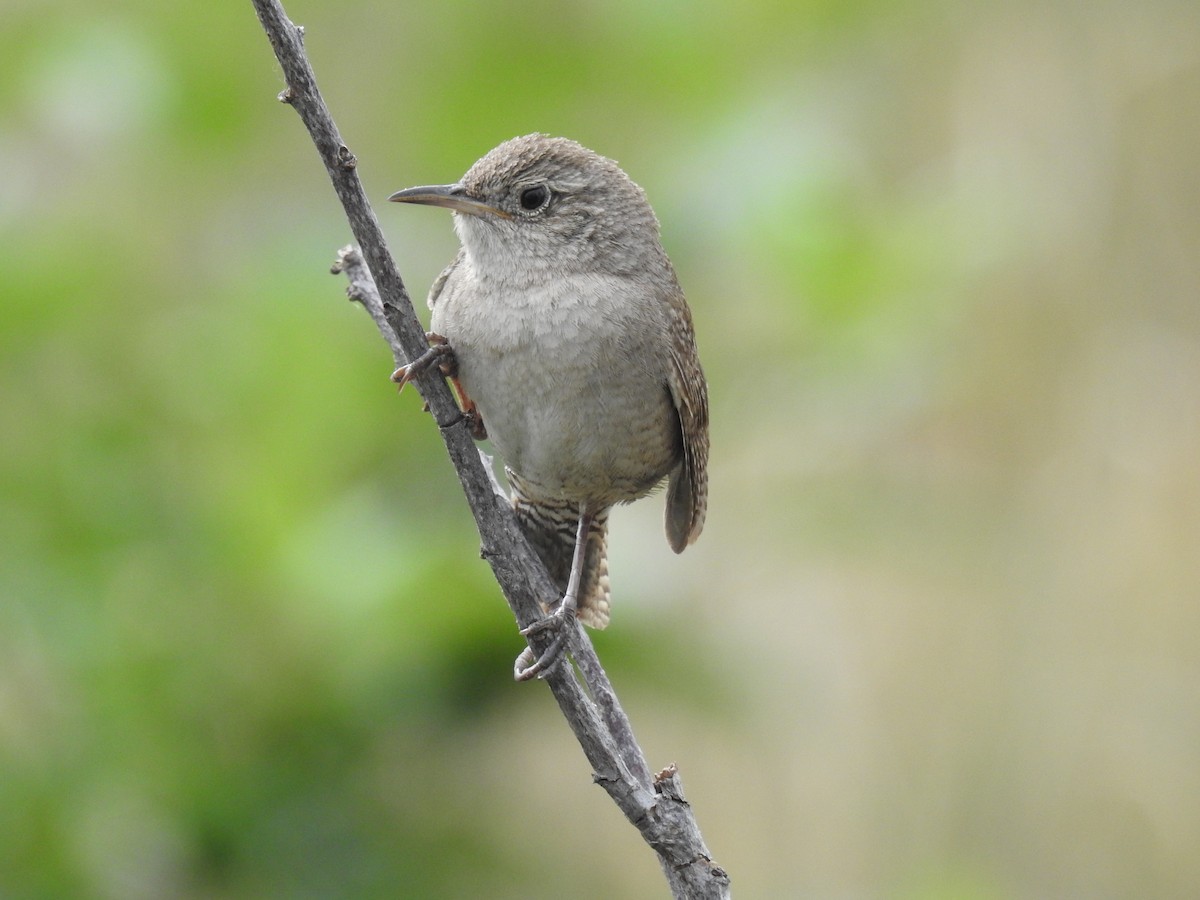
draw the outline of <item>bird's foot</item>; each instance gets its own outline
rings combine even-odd
[[[580,511],[572,560],[572,566],[565,593],[557,607],[548,615],[521,630],[521,634],[526,637],[546,631],[553,631],[553,636],[550,643],[535,660],[533,647],[528,647],[519,655],[514,665],[514,676],[517,681],[524,681],[540,676],[562,660],[563,650],[572,629],[576,627],[579,591],[589,530],[594,514],[584,503]]]
[[[458,370],[457,359],[451,346],[446,338],[434,332],[426,332],[426,338],[432,346],[414,360],[396,369],[391,376],[391,380],[399,385],[398,389],[403,390],[404,386],[422,375],[436,364],[445,377],[456,378]]]
[[[409,363],[396,369],[391,376],[391,380],[399,385],[398,390],[402,390],[406,384],[418,378],[436,364],[443,376],[449,378],[458,395],[462,411],[472,437],[476,440],[486,440],[487,432],[483,419],[475,404],[467,394],[458,378],[458,361],[454,351],[447,338],[432,331],[425,334],[431,345],[421,356]]]
[[[517,658],[514,664],[514,678],[518,681],[526,681],[537,677],[541,678],[563,659],[563,652],[576,615],[574,607],[565,603],[561,603],[553,612],[520,631],[520,634],[526,637],[548,631],[554,632],[553,637],[548,647],[537,657],[531,645],[526,647]]]

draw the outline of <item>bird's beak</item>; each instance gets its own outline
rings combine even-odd
[[[459,184],[411,187],[397,192],[388,197],[389,201],[421,204],[440,207],[475,216],[493,215],[507,219],[512,218],[509,213],[469,196]]]

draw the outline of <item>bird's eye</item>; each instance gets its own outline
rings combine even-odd
[[[535,185],[526,188],[520,192],[519,201],[522,209],[531,212],[539,210],[546,206],[550,198],[550,190],[544,185]]]

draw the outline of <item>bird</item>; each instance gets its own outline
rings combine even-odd
[[[542,676],[559,660],[570,617],[596,629],[606,628],[611,613],[606,538],[610,509],[645,497],[666,481],[665,530],[669,547],[678,554],[700,537],[707,511],[709,424],[707,386],[698,353],[691,311],[661,241],[659,222],[643,190],[614,162],[570,139],[534,133],[507,140],[484,155],[456,183],[408,188],[389,195],[389,201],[449,208],[461,247],[429,291],[431,350],[392,376],[402,386],[435,360],[454,380],[476,437],[487,436],[503,461],[517,523],[563,595],[559,603],[521,634],[550,630],[555,638],[539,657],[526,647],[513,668],[518,681]]]

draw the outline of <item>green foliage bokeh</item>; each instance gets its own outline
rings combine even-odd
[[[661,498],[618,512],[613,533],[614,626],[596,639],[654,765],[676,760],[716,857],[748,896],[1193,896],[1200,890],[1197,671],[1200,408],[1200,185],[1196,177],[1199,14],[1184,3],[1004,6],[906,2],[495,4],[291,3],[324,94],[375,201],[406,185],[450,181],[499,140],[535,130],[568,135],[618,160],[648,190],[693,309],[713,400],[713,506],[705,539],[676,560],[661,537]],[[663,894],[655,859],[598,789],[544,690],[508,681],[519,640],[485,565],[455,477],[415,396],[394,397],[385,345],[325,270],[350,235],[297,116],[275,100],[281,76],[249,3],[15,4],[0,16],[0,897],[613,897]],[[456,246],[446,217],[433,210],[378,209],[417,302]]]

